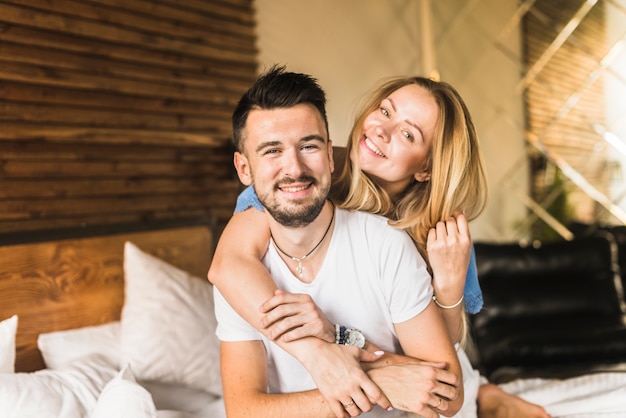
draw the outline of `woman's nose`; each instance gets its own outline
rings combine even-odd
[[[378,125],[376,128],[376,135],[384,142],[389,142],[391,138],[388,131],[384,125]]]

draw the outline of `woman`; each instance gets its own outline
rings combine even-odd
[[[458,93],[448,84],[418,77],[391,79],[374,91],[366,101],[354,124],[347,148],[347,161],[333,188],[335,200],[341,207],[381,214],[390,217],[392,225],[406,230],[415,241],[420,252],[429,263],[433,274],[434,301],[440,308],[453,342],[463,341],[464,334],[463,294],[471,251],[471,243],[467,222],[480,214],[486,202],[486,182],[476,134],[468,111]],[[223,233],[208,276],[235,309],[247,320],[269,336],[282,342],[305,341],[313,336],[334,342],[334,329],[308,299],[279,292],[270,299],[276,288],[260,261],[269,241],[269,230],[258,210],[248,210],[235,215]],[[332,397],[331,387],[337,380],[322,376],[331,369],[324,361],[316,363],[323,372],[310,370],[321,391],[328,397]],[[509,405],[527,406],[519,397],[512,400],[495,386],[485,386],[488,404],[479,406],[487,413],[494,401],[505,397]],[[473,399],[467,388],[471,380],[477,388],[477,376],[465,358],[465,398]],[[466,296],[474,312],[481,307],[480,291],[475,286],[474,293]],[[476,282],[475,271],[470,270],[467,282]],[[265,317],[256,307],[269,298],[262,308]],[[362,388],[372,400],[376,396]],[[300,257],[299,264],[306,264],[306,258]],[[475,402],[470,407],[475,415]]]

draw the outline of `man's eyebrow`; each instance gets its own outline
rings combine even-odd
[[[268,142],[263,142],[259,144],[255,150],[255,152],[259,152],[264,149],[270,147],[274,147],[278,146],[282,144],[280,141],[266,141]]]
[[[326,142],[326,138],[323,136],[315,134],[311,134],[313,135],[304,136],[306,137],[301,138],[300,142],[316,141],[320,141],[324,143]]]
[[[264,149],[273,147],[282,146],[284,142],[280,141],[267,141],[258,145],[254,152],[260,152]],[[312,134],[303,137],[297,142],[301,143],[313,141],[319,141],[326,144],[326,139],[324,136],[316,134]]]

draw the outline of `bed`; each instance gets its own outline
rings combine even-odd
[[[214,248],[214,223],[205,219],[168,224],[156,223],[138,230],[127,225],[54,232],[40,236],[28,235],[0,238],[0,416],[7,418],[27,417],[90,418],[142,417],[173,418],[225,418],[219,369],[219,346],[216,338],[211,286],[205,278]],[[564,380],[550,379],[518,379],[500,385],[507,391],[544,406],[555,417],[626,417],[626,372],[592,374]]]
[[[20,417],[123,417],[216,418],[225,417],[219,371],[219,345],[214,333],[216,323],[213,312],[212,288],[206,277],[214,246],[214,226],[212,220],[203,219],[174,223],[155,223],[141,229],[125,225],[104,228],[61,231],[39,236],[33,234],[2,238],[0,249],[0,413],[4,418]]]

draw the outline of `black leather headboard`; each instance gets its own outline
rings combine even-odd
[[[626,362],[626,328],[623,323],[622,296],[615,285],[621,286],[614,241],[598,236],[544,244],[537,248],[515,244],[475,243],[478,274],[484,298],[484,309],[470,318],[481,371],[492,380],[497,380],[498,370],[515,369],[531,375],[541,375],[549,369],[558,371],[587,370],[602,364]]]

